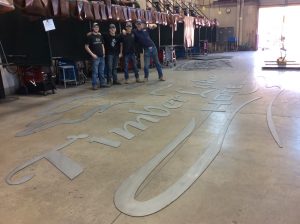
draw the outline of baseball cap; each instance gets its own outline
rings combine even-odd
[[[96,22],[94,22],[92,26],[93,27],[99,27],[99,24]]]
[[[136,24],[141,24],[146,22],[140,19],[137,19],[136,22]]]
[[[113,24],[111,24],[110,23],[109,28],[115,28],[117,27]]]
[[[128,27],[132,27],[132,23],[131,22],[127,22],[125,26]]]

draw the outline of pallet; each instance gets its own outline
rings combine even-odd
[[[286,61],[286,64],[281,64],[283,65],[278,64],[277,61],[265,61],[264,60],[265,64],[266,65],[262,66],[262,69],[277,70],[300,70],[300,63],[298,63],[295,61]]]

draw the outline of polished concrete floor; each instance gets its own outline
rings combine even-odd
[[[300,224],[300,214],[298,210],[300,206],[300,71],[264,71],[260,69],[264,60],[275,60],[277,55],[267,57],[259,52],[236,52],[219,54],[214,60],[190,61],[181,61],[178,69],[165,69],[166,82],[157,82],[157,73],[152,69],[149,82],[142,84],[135,83],[92,91],[89,84],[57,90],[57,94],[45,96],[34,95],[17,97],[14,101],[0,103],[1,126],[0,169],[0,224],[138,224],[142,223],[157,224],[186,224]],[[142,217],[133,217],[120,212],[114,204],[114,195],[118,188],[129,176],[157,154],[181,131],[193,117],[196,121],[196,127],[190,136],[152,172],[136,195],[136,200],[147,201],[167,189],[189,170],[192,165],[215,143],[222,133],[223,138],[219,151],[203,173],[186,192],[168,206],[150,215]],[[12,170],[37,156],[56,148],[69,141],[67,136],[87,134],[91,137],[103,137],[122,144],[116,148],[94,142],[90,143],[88,138],[78,140],[60,151],[83,168],[83,172],[75,178],[71,180],[44,158],[27,167],[14,175],[11,180],[16,181],[29,174],[35,174],[32,179],[20,185],[10,185],[4,180]],[[131,127],[127,128],[134,136],[131,141],[109,131],[114,128],[121,128],[126,121],[135,120],[138,114],[130,113],[129,110],[143,111],[145,106],[155,106],[164,109],[170,113],[165,116],[150,116],[160,120],[157,122],[141,121],[147,127],[144,131]],[[114,105],[105,110],[92,113],[86,113],[103,104]],[[150,109],[154,113],[163,114],[161,109]],[[197,64],[198,70],[193,70],[190,66]],[[162,105],[174,105],[173,110]]]

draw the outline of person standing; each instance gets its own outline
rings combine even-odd
[[[104,41],[105,51],[107,59],[107,65],[108,73],[107,82],[110,86],[112,84],[116,85],[120,85],[122,84],[118,81],[117,74],[117,70],[119,59],[120,56],[121,58],[122,53],[120,50],[120,37],[116,35],[116,27],[114,24],[110,24],[109,27],[109,33],[105,35],[104,36]]]
[[[129,82],[128,65],[130,60],[132,63],[136,81],[138,83],[144,82],[140,80],[137,65],[137,63],[135,51],[135,36],[132,31],[132,26],[131,22],[127,22],[125,26],[125,30],[126,32],[121,35],[121,40],[120,38],[121,43],[121,47],[123,50],[124,66],[124,70],[125,84],[128,84]]]
[[[104,58],[104,52],[105,52],[103,43],[103,39],[101,34],[99,31],[99,27],[98,23],[93,23],[92,30],[92,31],[87,34],[86,44],[85,45],[85,49],[92,59],[92,89],[95,90],[97,89],[97,77],[99,80],[100,84],[100,88],[110,87],[105,83],[104,72],[104,63],[105,65]]]
[[[165,79],[162,72],[162,68],[159,61],[158,56],[158,52],[156,47],[149,34],[150,29],[152,29],[158,27],[154,24],[151,25],[150,28],[145,27],[145,22],[139,19],[135,22],[137,29],[133,30],[134,36],[135,34],[135,39],[140,43],[144,50],[144,75],[145,81],[148,81],[149,74],[150,58],[152,57],[156,67],[158,73],[158,77],[160,81],[165,81]]]

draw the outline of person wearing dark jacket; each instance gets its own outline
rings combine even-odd
[[[128,84],[129,82],[128,65],[130,60],[132,62],[134,74],[135,74],[135,78],[137,83],[141,83],[142,82],[139,77],[139,72],[137,66],[135,43],[135,36],[132,31],[132,26],[131,22],[127,22],[125,26],[125,31],[121,36],[121,45],[123,50],[124,66],[124,70],[125,84]]]
[[[149,26],[151,27],[149,28],[145,27],[145,21],[140,20],[138,19],[135,24],[136,24],[137,29],[133,30],[134,36],[135,34],[135,39],[140,43],[144,50],[144,75],[145,81],[148,81],[149,74],[150,58],[152,57],[156,67],[158,73],[158,77],[160,81],[165,81],[165,79],[163,75],[162,68],[159,61],[158,56],[158,52],[156,47],[149,34],[150,29],[152,29],[156,28],[156,25]]]
[[[114,24],[110,24],[109,27],[109,33],[102,36],[104,36],[105,55],[107,58],[107,63],[108,75],[107,80],[108,84],[120,85],[121,84],[118,80],[117,74],[117,70],[119,59],[120,58],[122,54],[122,50],[120,48],[120,38],[121,37],[116,34],[116,27]]]

